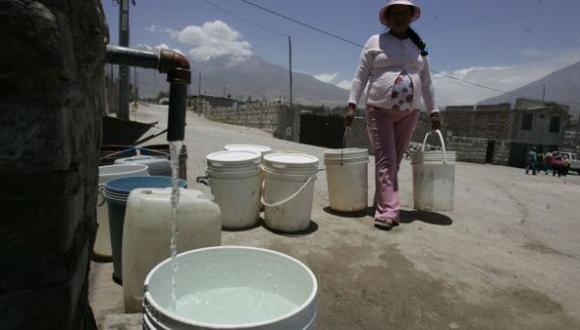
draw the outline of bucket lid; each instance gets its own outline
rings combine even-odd
[[[264,156],[264,165],[268,167],[281,168],[317,168],[320,160],[316,157],[308,154],[302,153],[272,153]]]
[[[128,195],[133,189],[140,188],[164,188],[171,187],[172,183],[172,178],[167,176],[149,176],[147,177],[126,177],[113,180],[109,181],[106,185],[105,192],[106,193],[118,196],[121,195]],[[187,187],[187,183],[184,179],[179,179],[179,186],[183,188]]]
[[[324,151],[324,155],[325,159],[330,159],[351,158],[356,158],[361,157],[368,156],[368,150],[363,148],[346,148],[342,149],[333,149]]]
[[[133,175],[141,173],[146,176],[148,167],[146,165],[138,164],[117,164],[115,165],[111,165],[99,166],[99,180],[110,178],[111,177],[129,175]]]
[[[216,167],[230,166],[249,165],[256,165],[260,163],[261,158],[261,154],[257,152],[241,150],[237,151],[231,151],[227,150],[223,151],[218,151],[205,156],[209,167],[215,166]]]
[[[167,158],[163,156],[159,157],[144,155],[138,155],[140,156],[135,156],[126,158],[122,158],[115,160],[115,164],[128,164],[132,163],[141,164],[148,164],[161,163],[170,162]]]
[[[262,155],[265,154],[272,152],[272,148],[268,146],[261,145],[245,144],[229,144],[224,147],[225,150],[232,151],[249,151],[256,152]]]

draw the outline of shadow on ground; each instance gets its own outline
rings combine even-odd
[[[315,233],[318,229],[319,227],[317,223],[311,220],[309,225],[306,229],[302,231],[292,232],[290,233],[277,230],[270,227],[262,220],[261,223],[262,227],[274,234],[289,237],[293,237],[309,235]]]
[[[365,209],[357,211],[348,212],[338,211],[334,210],[329,207],[326,207],[322,210],[325,212],[332,215],[345,218],[362,218],[368,216],[373,216],[374,212],[374,208],[372,207],[368,207]]]
[[[413,210],[409,211],[405,210],[401,210],[400,215],[400,222],[407,224],[411,223],[415,221],[420,221],[428,224],[444,226],[448,226],[453,224],[453,220],[447,216],[439,213],[424,211],[419,211]]]

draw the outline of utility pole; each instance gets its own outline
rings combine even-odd
[[[139,84],[138,73],[138,69],[139,68],[135,67],[133,73],[133,100],[136,104],[139,99]]]
[[[293,112],[293,90],[292,57],[292,48],[291,37],[292,36],[288,35],[289,55],[289,110],[293,117],[293,125],[292,129],[293,133],[293,141],[299,142],[299,127],[300,115],[299,111]]]
[[[198,109],[199,113],[202,113],[201,104],[202,106],[201,99],[201,72],[199,72],[198,81],[198,89],[197,100],[198,106],[197,111]]]
[[[543,92],[542,101],[545,102],[546,87],[546,83],[544,83],[543,86]]]
[[[119,68],[119,105],[117,113],[117,118],[125,120],[129,120],[129,67],[125,65],[121,65]],[[129,0],[116,0],[119,5],[119,45],[125,47],[129,47]]]

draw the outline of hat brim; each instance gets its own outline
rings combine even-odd
[[[414,14],[411,21],[413,22],[419,19],[421,15],[421,8],[418,6],[408,1],[395,1],[395,2],[387,4],[380,9],[379,16],[380,21],[383,25],[388,26],[388,21],[385,15],[386,12],[389,7],[395,5],[405,5],[410,6],[414,8]]]

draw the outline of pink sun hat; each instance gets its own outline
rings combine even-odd
[[[420,7],[411,0],[388,0],[385,5],[381,8],[379,14],[379,18],[381,23],[386,26],[388,23],[385,14],[388,8],[393,5],[405,5],[414,7],[414,14],[411,21],[415,21],[420,18],[421,14],[421,10]]]

